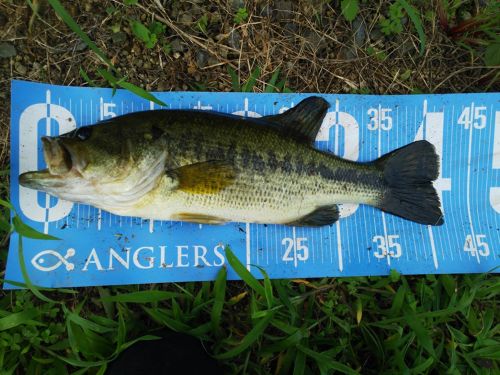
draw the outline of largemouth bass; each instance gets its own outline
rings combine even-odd
[[[314,148],[314,141],[329,106],[321,97],[309,97],[282,114],[257,118],[249,118],[212,112],[189,110],[154,110],[123,115],[55,137],[42,137],[43,148],[47,169],[23,173],[18,179],[22,186],[47,192],[62,199],[89,204],[115,214],[162,220],[175,220],[215,224],[231,221],[306,226],[320,226],[332,224],[339,219],[339,204],[346,203],[366,204],[415,222],[432,225],[441,225],[443,221],[439,198],[431,182],[438,177],[438,158],[434,148],[428,141],[418,141],[391,152],[372,162],[357,163]]]

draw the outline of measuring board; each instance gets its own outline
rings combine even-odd
[[[40,137],[46,135],[53,136],[121,114],[159,107],[120,89],[113,97],[111,89],[66,87],[20,81],[12,81],[11,146],[11,200],[23,221],[38,230],[59,237],[61,241],[23,240],[25,262],[31,281],[40,286],[58,287],[207,280],[214,279],[219,269],[226,264],[225,250],[226,244],[256,277],[262,276],[256,265],[266,270],[271,278],[284,278],[371,275],[386,275],[393,269],[405,274],[498,272],[500,244],[500,94],[400,95],[394,96],[321,94],[331,105],[316,140],[316,146],[351,160],[370,161],[392,150],[423,138],[434,144],[441,159],[440,177],[434,182],[443,206],[445,225],[438,227],[415,224],[364,205],[342,205],[340,221],[330,226],[312,228],[234,223],[218,226],[122,217],[85,205],[60,200],[41,192],[18,186],[19,173],[44,168]],[[170,92],[156,95],[172,109],[195,109],[216,111],[256,117],[283,112],[312,94],[277,94]],[[22,282],[16,236],[12,236],[5,279]],[[228,277],[235,280],[238,275],[229,267]]]

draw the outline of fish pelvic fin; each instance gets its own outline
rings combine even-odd
[[[261,119],[270,122],[281,125],[285,133],[291,135],[300,140],[310,143],[314,142],[319,131],[323,120],[329,107],[328,103],[324,98],[312,96],[303,100],[294,107],[281,114],[262,117]]]
[[[197,194],[216,194],[228,186],[234,183],[237,174],[233,165],[225,161],[220,161],[214,160],[187,165],[176,169],[167,171],[167,175],[177,181],[176,188],[186,192]]]
[[[433,145],[427,141],[423,140],[414,142],[401,148],[395,150],[374,161],[375,166],[382,171],[386,187],[378,207],[382,210],[392,214],[418,223],[437,226],[442,225],[444,221],[439,197],[432,183],[439,176],[439,160]]]
[[[292,222],[285,224],[292,226],[317,227],[334,224],[339,218],[339,209],[338,205],[320,206],[310,213]]]
[[[189,222],[196,223],[205,224],[220,225],[226,223],[228,220],[214,216],[202,214],[190,213],[181,213],[174,214],[171,219],[176,220]]]

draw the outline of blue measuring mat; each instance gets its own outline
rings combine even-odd
[[[11,201],[24,222],[40,231],[58,237],[60,241],[23,239],[24,260],[29,277],[34,284],[47,287],[62,287],[183,281],[213,280],[221,266],[227,265],[225,250],[227,244],[245,266],[257,277],[263,276],[256,266],[264,268],[271,278],[304,278],[336,276],[387,275],[392,268],[403,274],[463,273],[498,272],[500,249],[500,94],[399,95],[391,96],[326,94],[321,96],[331,104],[316,140],[316,146],[352,160],[369,161],[416,140],[426,139],[434,144],[441,159],[439,178],[434,182],[443,206],[445,225],[438,227],[415,224],[364,205],[342,205],[340,220],[334,225],[314,228],[238,223],[217,226],[168,221],[156,221],[117,216],[90,206],[60,200],[47,194],[18,186],[19,173],[45,168],[40,138],[45,135],[53,136],[121,114],[159,107],[124,90],[117,90],[113,97],[111,89],[68,87],[12,80],[11,147]],[[155,94],[172,109],[202,109],[255,117],[281,113],[311,94],[280,94],[169,92]],[[6,276],[7,280],[22,282],[17,235],[11,237]],[[237,279],[236,273],[228,266],[228,278]]]

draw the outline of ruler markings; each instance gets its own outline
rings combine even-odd
[[[333,251],[332,240],[332,236],[331,225],[328,226],[328,231],[329,247],[330,261],[333,265],[334,262],[333,255],[332,249]]]
[[[472,192],[471,198],[473,202],[477,201],[478,196],[480,193],[479,186],[480,166],[481,157],[478,155],[481,155],[481,149],[482,139],[486,130],[487,129],[479,129],[476,132],[477,137],[473,143],[474,147],[474,153],[476,161],[473,175],[474,177],[475,187],[471,188]],[[482,227],[482,223],[480,219],[479,210],[479,203],[475,205],[475,212],[472,213],[475,215],[475,221],[477,224],[479,234],[483,233]],[[487,123],[484,125],[487,127]],[[473,124],[470,125],[473,127]]]
[[[266,258],[266,265],[269,265],[269,254],[270,252],[268,238],[268,227],[266,224],[265,229],[265,235],[266,241],[265,239],[266,245],[266,250],[265,248]]]
[[[390,136],[394,133],[394,127],[396,127],[396,139],[393,143],[396,148],[400,147],[400,142],[398,129],[399,127],[399,105],[395,105],[396,113],[396,122],[393,121],[392,128],[386,132],[386,140],[389,147],[388,151],[390,150],[391,140]],[[401,236],[399,232],[397,223],[392,216],[390,221],[391,229],[391,233],[394,235],[398,235],[399,239],[398,241],[401,247],[402,240]],[[399,265],[402,254],[401,253],[399,257],[395,258],[395,262]],[[402,247],[401,252],[403,252],[406,250]]]
[[[362,238],[358,231],[358,227],[359,227],[356,223],[357,221],[355,216],[354,219],[354,229],[351,224],[353,234],[354,237],[358,240],[358,244],[356,247],[357,252],[358,262],[361,263],[361,248],[362,246],[359,240]],[[357,123],[360,124],[360,121],[358,121],[358,114],[355,107],[353,107],[352,110],[352,115]],[[353,221],[353,216],[351,215],[348,220],[352,223]],[[359,149],[358,156],[358,160],[361,153]],[[361,149],[361,146],[358,142],[358,148]],[[358,209],[359,211],[359,206]]]
[[[259,224],[257,224],[253,227],[255,227],[255,250],[256,256],[255,254],[256,260],[256,264],[259,264]]]
[[[474,226],[472,218],[470,200],[470,189],[471,167],[472,148],[473,132],[473,127],[474,129],[473,123],[474,103],[472,103],[470,107],[470,118],[469,135],[468,148],[467,171],[467,187],[466,198],[467,202],[466,207],[467,207],[467,211],[471,233],[471,239],[473,248],[477,249],[476,239],[475,234]],[[477,251],[475,252],[476,258],[478,263],[480,263],[480,259]]]
[[[443,174],[445,171],[445,166],[448,166],[445,163],[445,157],[451,160],[449,156],[451,153],[451,143],[453,143],[452,131],[450,126],[446,127],[447,121],[450,117],[450,111],[448,107],[443,107],[443,143],[442,158],[441,162]],[[445,204],[447,203],[447,199],[451,201],[450,196],[451,198],[453,190],[452,178],[452,174],[451,169],[447,173],[450,180],[450,191],[447,195],[442,194],[442,199],[441,204],[444,215],[445,225],[449,225],[450,218],[452,218],[454,214],[449,212],[451,205]],[[451,238],[443,238],[443,236],[438,233],[440,240],[445,242],[441,247],[443,261],[448,256],[452,262],[454,258],[452,247],[452,242]],[[446,147],[448,143],[450,143],[450,150],[447,154]],[[445,142],[445,139],[450,139],[451,142]],[[456,239],[456,232],[454,236]]]
[[[453,104],[451,109],[450,124],[450,134],[451,142],[449,142],[450,148],[449,155],[453,155],[454,145],[458,145],[460,155],[461,144],[461,140],[459,138],[459,132],[454,131],[455,127],[454,126],[455,106]],[[447,217],[451,217],[452,224],[454,228],[458,228],[461,224],[459,220],[456,215],[456,211],[457,199],[453,199],[452,194],[450,194],[450,207],[448,211]],[[462,252],[459,245],[461,241],[458,233],[455,231],[454,235],[456,239],[456,247],[450,247],[451,259],[454,259],[453,254],[458,248],[458,257],[461,262],[462,260]],[[450,176],[453,176],[453,159],[451,156],[449,159]],[[454,185],[455,187],[455,191],[460,192],[460,183]],[[460,181],[459,174],[457,177],[457,181]],[[460,174],[460,167],[457,169]]]
[[[274,224],[273,223],[274,233],[274,260],[275,264],[278,264],[278,233],[279,229],[278,225]]]
[[[485,177],[485,181],[489,182],[490,177],[489,164],[485,173],[478,173],[481,163],[481,158],[472,159],[476,154],[481,155],[485,148],[481,143],[487,137],[491,139],[495,124],[493,114],[494,106],[490,106],[489,130],[474,129],[474,102],[470,106],[471,113],[467,153],[467,172],[466,185],[462,188],[457,186],[458,191],[467,190],[464,198],[462,194],[458,199],[448,199],[447,224],[453,222],[460,222],[457,218],[459,200],[466,200],[467,212],[474,249],[477,249],[476,238],[476,233],[482,233],[487,230],[482,229],[480,210],[481,182],[478,177]],[[370,263],[373,255],[362,246],[363,229],[356,227],[360,225],[364,225],[364,235],[369,241],[374,239],[368,232],[366,209],[360,206],[359,210],[363,211],[362,215],[358,214],[354,217],[338,221],[336,225],[336,244],[338,255],[339,270],[344,271],[343,261],[345,256],[348,264],[365,262]],[[418,263],[419,254],[416,246],[406,246],[410,235],[415,240],[416,230],[418,230],[424,239],[424,232],[411,223],[396,220],[391,216],[386,217],[385,213],[381,212],[382,222],[376,219],[377,212],[372,217],[375,223],[374,229],[382,225],[386,247],[389,252],[387,256],[387,262],[390,267],[391,261],[401,265],[401,259],[411,260],[411,251],[408,247],[413,247],[415,258]],[[302,258],[303,252],[298,241],[297,235],[311,240],[302,242],[309,247],[309,260],[312,260],[312,264],[319,262],[323,265],[328,263],[328,255],[324,252],[329,250],[329,259],[332,264],[335,260],[333,254],[335,243],[332,239],[333,235],[331,226],[328,227],[328,237],[323,229],[302,228],[298,231],[292,227],[294,268],[298,267],[299,259],[305,263],[309,261]],[[275,256],[274,263],[279,265],[280,240],[279,236],[280,230],[286,231],[286,229],[278,225],[272,227],[264,226],[264,230],[259,230],[259,225],[255,225],[255,229],[252,233],[250,224],[246,224],[247,258],[247,268],[250,269],[252,247],[257,250],[256,264],[271,264]],[[437,268],[437,257],[436,244],[440,251],[440,259],[453,261],[457,258],[453,254],[454,250],[450,244],[456,240],[459,245],[463,247],[464,239],[459,238],[460,231],[453,231],[452,240],[447,244],[443,244],[444,238],[440,232],[433,233],[433,229],[428,225],[428,235],[435,267]],[[405,138],[404,133],[405,129],[400,128],[402,113],[396,105],[396,132],[385,131],[385,138],[379,125],[377,138],[378,145],[377,152],[379,157],[384,154],[384,150],[388,145],[391,150],[402,146],[401,139]],[[83,205],[83,211],[80,213],[80,204],[75,206],[77,213],[77,229],[81,220],[86,218],[88,228],[91,220],[96,219],[97,229],[101,230],[101,220],[108,220],[110,227],[114,217],[122,227],[122,217],[115,216],[108,213],[109,220],[105,218],[107,214],[89,205]],[[460,156],[464,150],[462,146],[464,129],[454,130],[454,105],[451,110],[451,125],[444,118],[443,138],[454,140],[456,136],[460,141],[458,147]],[[388,245],[389,234],[400,234],[400,244],[406,243],[403,249],[405,257],[397,260],[391,257]],[[98,115],[98,109],[94,113],[93,100],[90,98],[90,104],[85,102],[85,113],[80,110],[80,125],[83,125],[83,116],[89,116],[92,123],[94,117]],[[338,154],[340,138],[339,110],[337,106],[336,114],[334,146],[335,153]],[[450,148],[448,153],[443,152],[443,162],[448,162],[444,160],[444,156],[453,155],[454,148],[453,141],[445,144]],[[140,219],[140,224],[128,216],[129,225],[136,224],[142,228],[144,223]],[[52,223],[58,229],[65,219]],[[459,181],[463,180],[459,177],[464,177],[460,167],[457,172]],[[451,179],[453,162],[451,156],[449,161]],[[477,251],[467,257],[474,254],[479,264],[481,260]],[[364,113],[362,109],[359,123],[363,125]],[[255,240],[255,246],[249,247],[252,235]],[[423,120],[424,130],[428,124],[424,113]],[[488,198],[483,204],[485,208],[490,209]],[[366,133],[365,126],[360,126],[360,134]],[[350,112],[355,118],[357,109],[351,108]],[[443,107],[444,116],[450,112],[449,108]],[[379,124],[382,104],[378,104]],[[405,107],[405,120],[408,116],[408,107]],[[274,235],[275,251],[271,252]],[[494,223],[498,222],[498,215],[494,215]],[[254,112],[258,111],[257,105],[253,104]],[[370,135],[365,138],[372,144]],[[460,247],[458,259],[462,259]],[[262,254],[258,255],[260,251],[266,251],[266,255]],[[150,219],[149,224],[154,226],[154,221]],[[375,250],[376,245],[372,240],[371,244]],[[134,101],[130,105],[134,111]],[[348,223],[353,220],[354,227]],[[342,111],[347,111],[346,107],[342,107]],[[368,147],[368,151],[372,151],[373,147]],[[64,221],[68,223],[68,215]],[[353,241],[358,245],[353,247]],[[267,110],[264,106],[264,115]],[[123,100],[121,104],[123,113]],[[455,193],[448,196],[454,197]],[[82,107],[82,99],[79,103]],[[417,114],[415,108],[415,119]],[[434,106],[433,111],[437,111]],[[325,145],[320,145],[321,149]],[[455,226],[460,228],[460,224]],[[443,198],[443,202],[447,199]]]
[[[377,146],[378,157],[379,159],[382,155],[382,136],[381,115],[381,111],[382,107],[380,103],[378,106],[378,114],[377,112],[378,120],[378,148]],[[385,212],[381,211],[380,210],[382,220],[383,232],[386,247],[387,249],[388,243],[388,236],[386,219]],[[391,262],[389,250],[387,254],[386,258],[389,266]]]
[[[467,160],[467,156],[463,157],[463,146],[462,148],[464,142],[463,131],[458,131],[460,143],[459,144],[459,154],[462,158],[462,162],[458,169],[458,179],[461,183],[460,192],[459,197],[460,201],[465,201],[464,204],[459,205],[462,207],[466,207],[466,199],[464,192],[464,178],[462,178],[462,169],[466,167]],[[465,240],[465,238],[461,238],[459,244],[459,253],[462,253],[463,249],[463,244],[462,240]],[[468,251],[467,254],[467,258],[470,262],[471,255]],[[453,118],[453,122],[454,126],[458,126],[455,122],[455,118]],[[464,108],[463,104],[460,108],[462,112]],[[458,209],[457,212],[461,212]],[[460,223],[465,225],[465,223]]]
[[[342,273],[344,267],[343,264],[343,258],[341,241],[340,232],[340,221],[337,221],[335,225],[336,225],[336,229],[337,235],[336,237],[337,241],[337,245],[338,261],[339,269]]]
[[[246,223],[245,231],[246,233],[246,267],[248,271],[250,271],[251,255],[251,245],[250,240],[251,232],[250,223]]]
[[[416,245],[417,243],[413,223],[409,222],[405,222],[405,228],[407,232],[411,238],[411,244],[409,254],[412,249],[414,254],[414,258],[418,263],[418,251]],[[413,123],[414,129],[412,126],[411,134],[407,136],[405,143],[411,143],[414,139],[413,133],[414,135],[417,129],[420,122],[417,118],[417,107],[413,105]],[[408,121],[405,122],[408,123]]]
[[[404,243],[404,247],[403,249],[405,256],[406,260],[409,261],[409,253],[410,253],[407,239],[407,235],[401,237],[402,243]],[[406,105],[404,108],[404,126],[407,126],[408,122],[408,108]],[[407,223],[403,221],[402,225],[403,233],[404,234],[408,233],[407,228]],[[401,128],[403,127],[397,126],[396,130],[399,138],[400,127]],[[406,140],[404,134],[400,136],[403,140],[403,143],[406,143]],[[398,124],[399,125],[399,116],[398,117]]]
[[[319,229],[321,245],[321,263],[324,264],[325,264],[324,253],[324,242],[323,231],[323,227],[320,227]]]
[[[372,243],[370,238],[370,234],[368,232],[368,225],[362,225],[368,222],[366,215],[366,208],[362,204],[359,209],[363,212],[363,223],[360,223],[359,224],[364,227],[364,232],[365,238],[368,242],[365,246],[369,247],[370,251],[367,249],[363,249],[364,254],[366,259],[368,259],[368,263],[370,264],[372,259],[373,250]],[[361,139],[367,139],[368,143],[371,140],[367,136],[364,122],[365,108],[363,105],[361,108],[361,112],[359,116],[360,120],[359,122],[360,126],[359,128],[361,133],[360,136]],[[366,151],[366,146],[362,148],[360,144],[360,148],[369,157],[370,152]],[[363,158],[364,160],[369,159],[363,156],[360,150],[360,158]],[[356,226],[358,226],[358,221],[362,219],[355,218],[356,222]]]
[[[438,269],[438,264],[437,253],[434,238],[432,227],[432,226],[428,225],[427,227],[429,236],[429,241],[431,249],[431,254],[433,261],[433,262],[435,269]],[[426,139],[427,137],[427,122],[428,124],[427,117],[427,113],[424,113],[424,120],[423,129],[424,137],[422,138]],[[436,114],[436,108],[437,107],[433,106],[433,114]],[[439,169],[442,170],[442,168],[440,165]],[[440,179],[443,176],[439,176]],[[441,200],[442,198],[442,193],[441,195]]]
[[[498,111],[493,111],[493,107],[492,105],[491,110],[490,120],[491,119],[490,133],[489,139],[493,139],[492,146],[492,150],[495,150],[495,143],[499,141],[495,136],[498,134],[500,135],[500,107]],[[497,168],[494,156],[493,154],[491,163],[488,163],[486,167],[487,171],[487,182],[489,174],[495,175],[499,170],[494,171],[493,167]],[[497,229],[497,240],[496,243],[500,243],[500,231],[498,231],[498,228],[500,228],[500,224],[498,220],[500,219],[500,215],[494,214],[495,226]],[[489,187],[488,191],[486,194],[485,204],[487,208],[486,212],[492,210],[496,213],[490,205],[490,189],[493,187]],[[500,188],[500,184],[497,183],[496,186]],[[498,252],[498,249],[494,256],[497,256]],[[492,132],[493,136],[491,134]]]
[[[296,269],[298,265],[297,262],[297,251],[296,242],[297,244],[296,235],[296,228],[294,225],[292,228],[292,238],[293,254],[293,258],[294,266]]]

